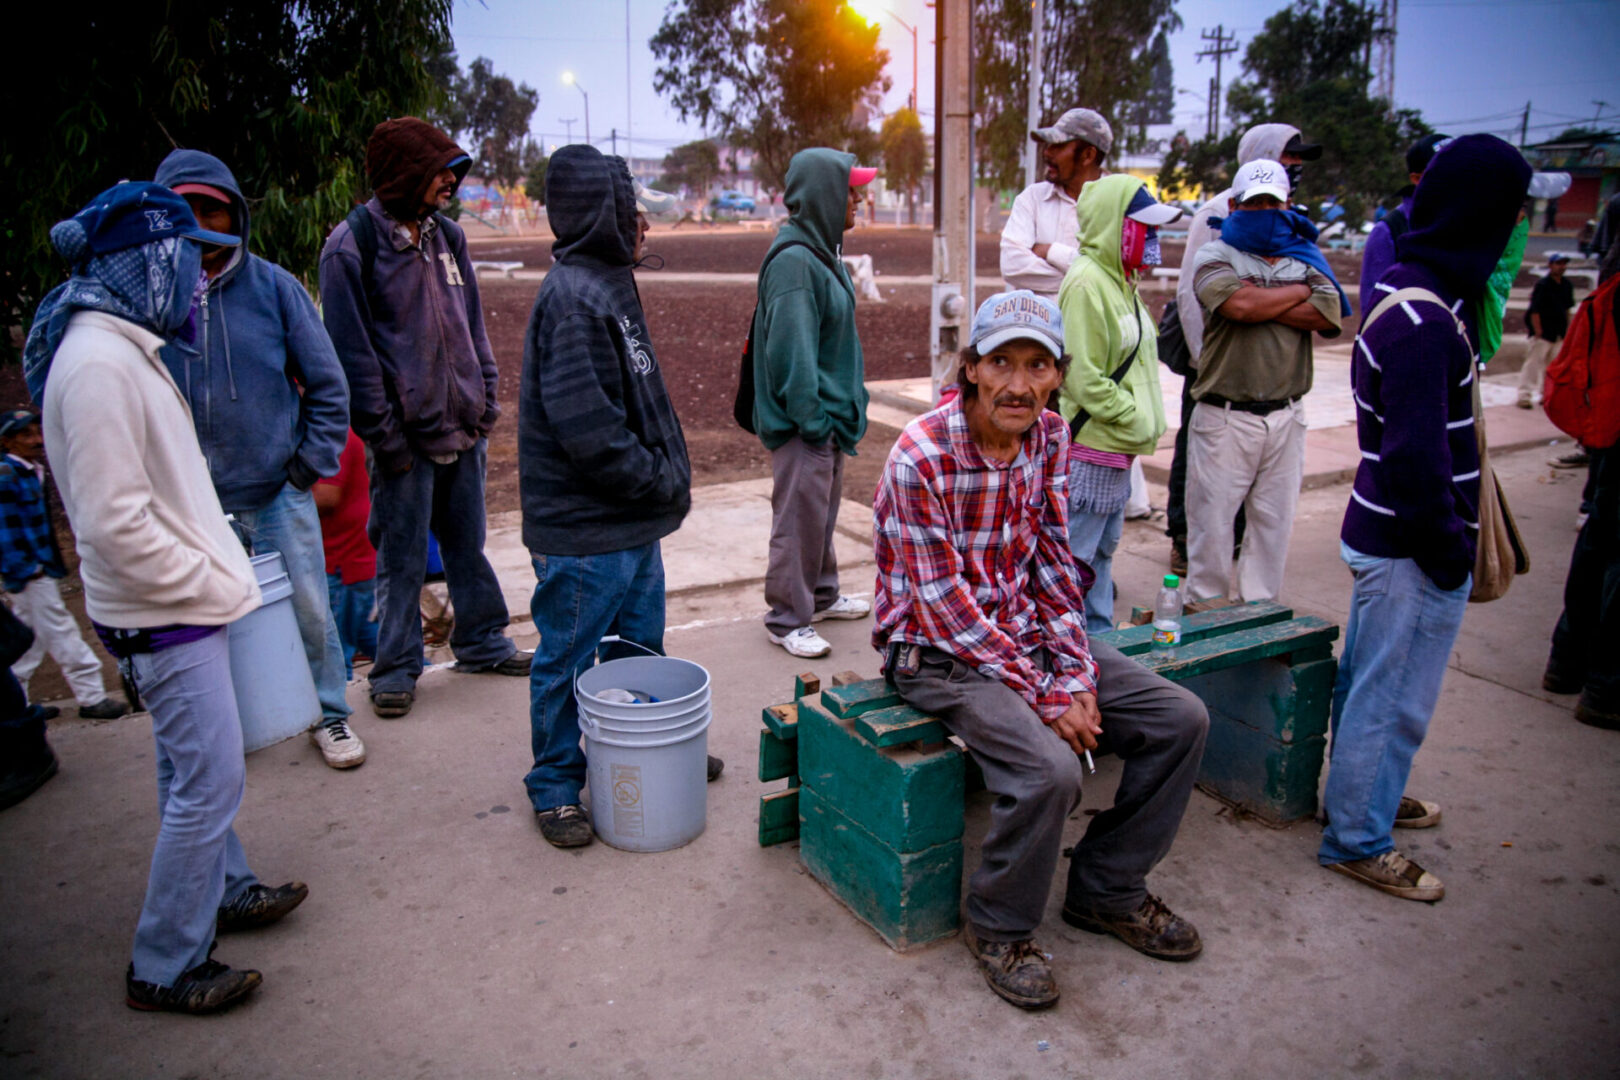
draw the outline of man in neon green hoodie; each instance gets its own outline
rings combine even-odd
[[[1133,458],[1153,452],[1166,427],[1160,390],[1154,319],[1138,295],[1136,282],[1143,268],[1160,263],[1157,228],[1177,219],[1180,209],[1157,202],[1139,178],[1117,173],[1086,184],[1077,201],[1079,253],[1066,274],[1058,296],[1065,329],[1065,348],[1072,361],[1060,390],[1059,408],[1071,431],[1068,490],[1070,551],[1096,575],[1086,599],[1087,631],[1097,633],[1113,630],[1114,597],[1112,558],[1121,537]]]
[[[752,330],[755,394],[752,425],[773,458],[773,518],[765,592],[770,609],[764,620],[770,639],[797,657],[825,656],[832,648],[810,624],[825,619],[859,619],[870,613],[869,601],[840,594],[833,538],[841,495],[843,455],[853,455],[867,425],[863,356],[856,329],[854,287],[840,259],[843,233],[854,224],[860,189],[875,177],[876,169],[856,167],[853,154],[814,147],[793,155],[786,174],[785,204],[791,212],[762,264],[757,308]]]

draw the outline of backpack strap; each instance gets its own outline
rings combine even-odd
[[[1466,327],[1462,320],[1445,303],[1442,298],[1429,289],[1417,287],[1408,287],[1386,294],[1364,319],[1358,331],[1358,337],[1364,337],[1368,329],[1390,310],[1399,305],[1412,302],[1428,302],[1437,305],[1443,309],[1452,317],[1460,334],[1466,338]]]
[[[375,223],[367,207],[363,204],[353,207],[345,219],[350,228],[360,255],[363,282],[369,287],[373,274],[379,243]]]
[[[1138,328],[1138,340],[1125,360],[1108,376],[1117,386],[1121,385],[1133,364],[1145,334],[1145,329],[1142,318],[1142,303],[1137,297],[1136,312]],[[1080,429],[1091,419],[1091,413],[1081,406],[1069,423],[1071,441],[1076,440]]]

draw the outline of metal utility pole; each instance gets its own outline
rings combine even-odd
[[[1373,32],[1376,45],[1374,70],[1375,80],[1374,96],[1384,99],[1387,104],[1389,115],[1393,116],[1395,99],[1394,94],[1396,33],[1398,11],[1398,0],[1380,0],[1380,13]]]
[[[1040,127],[1042,118],[1040,105],[1043,80],[1042,40],[1044,25],[1045,0],[1032,0],[1032,21],[1029,60],[1029,82],[1026,126],[1030,132]],[[1043,175],[1041,146],[1032,139],[1025,143],[1026,161],[1026,187],[1035,184]]]
[[[1531,111],[1531,102],[1527,101],[1521,121],[1521,129],[1519,146],[1522,148],[1527,144],[1527,139],[1528,123]]]
[[[1235,35],[1224,35],[1224,24],[1219,24],[1213,32],[1207,30],[1201,31],[1201,39],[1210,43],[1196,55],[1198,59],[1212,57],[1215,62],[1215,74],[1210,83],[1207,135],[1212,139],[1220,135],[1220,96],[1222,84],[1222,64],[1223,58],[1236,52]]]
[[[626,151],[625,156],[627,163],[633,161],[633,153],[631,147],[631,134],[632,130],[631,117],[632,112],[631,103],[632,94],[631,63],[630,0],[625,0],[625,25],[626,33],[625,37],[626,57],[626,119],[627,123],[626,138]]]
[[[958,351],[963,346],[974,298],[973,143],[972,116],[972,0],[936,0],[935,159],[935,222],[930,320],[931,369],[934,401],[944,385],[955,378]]]
[[[611,153],[617,156],[617,127],[610,129],[610,136],[612,147]]]
[[[570,144],[573,142],[572,137],[572,125],[576,122],[578,122],[577,118],[559,118],[558,122],[564,124],[566,128],[566,141]]]

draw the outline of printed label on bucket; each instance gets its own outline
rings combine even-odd
[[[640,837],[645,835],[642,799],[642,779],[640,766],[614,763],[611,767],[611,777],[613,802],[613,824],[615,835]]]

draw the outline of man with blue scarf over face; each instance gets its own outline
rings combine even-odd
[[[1189,596],[1196,601],[1224,595],[1251,601],[1275,598],[1280,591],[1303,469],[1306,422],[1302,399],[1313,383],[1312,333],[1334,338],[1350,306],[1315,242],[1318,232],[1304,216],[1286,207],[1291,186],[1284,166],[1274,160],[1257,159],[1238,169],[1220,239],[1206,244],[1194,262],[1194,287],[1205,316],[1199,371],[1191,393],[1195,403],[1190,423],[1187,492]],[[1235,589],[1230,577],[1234,514],[1242,506],[1248,523]]]
[[[224,629],[262,602],[253,570],[225,517],[192,423],[191,412],[166,363],[175,341],[195,341],[198,305],[207,285],[199,244],[237,247],[238,236],[202,230],[184,198],[156,183],[123,183],[104,192],[50,235],[75,275],[42,302],[25,347],[25,371],[32,394],[42,404],[44,433],[66,512],[77,537],[87,614],[149,708],[155,741],[160,823],[126,982],[126,1002],[133,1009],[205,1013],[227,1008],[260,985],[259,971],[233,969],[212,959],[215,933],[273,922],[295,908],[309,892],[301,882],[268,889],[253,875],[232,826],[243,796],[245,779],[242,736]]]

